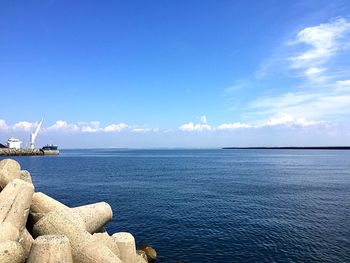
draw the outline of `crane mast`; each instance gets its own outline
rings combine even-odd
[[[35,141],[37,136],[42,124],[43,120],[43,117],[40,122],[38,124],[34,132],[32,134],[31,132],[30,139],[30,148],[33,149],[35,148]]]

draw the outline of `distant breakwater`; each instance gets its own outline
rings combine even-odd
[[[273,150],[277,149],[288,150],[350,150],[350,146],[315,146],[297,147],[287,146],[285,147],[223,147],[222,149],[228,150],[233,149],[269,149]]]
[[[5,148],[1,148],[0,151],[0,156],[28,156],[47,155],[58,155],[60,151],[56,150],[52,150],[34,149],[21,149]]]

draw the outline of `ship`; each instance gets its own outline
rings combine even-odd
[[[47,145],[42,147],[42,150],[48,150],[57,151],[58,150],[58,146],[56,145],[51,144],[47,144]]]
[[[12,137],[8,139],[7,144],[7,148],[14,149],[20,149],[21,147],[22,140],[21,142],[19,139]]]

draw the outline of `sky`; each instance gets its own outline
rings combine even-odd
[[[58,144],[60,148],[95,148],[99,147],[142,148],[207,148],[229,146],[279,146],[350,145],[350,2],[346,0],[295,0],[291,1],[269,0],[260,1],[192,0],[108,1],[0,0],[0,142],[4,143],[11,136],[22,139],[24,147],[28,146],[29,135],[42,117],[44,121],[37,140],[38,147],[48,143]]]

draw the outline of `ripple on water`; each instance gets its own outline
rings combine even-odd
[[[175,262],[176,258],[188,262],[350,262],[350,151],[279,151],[259,150],[255,151],[189,150],[132,150],[97,149],[93,150],[62,150],[60,157],[17,158],[23,167],[31,172],[38,191],[42,191],[72,206],[105,200],[112,205],[114,218],[107,228],[110,232],[129,231],[134,234],[139,244],[144,241],[154,246],[160,256],[160,262]]]

